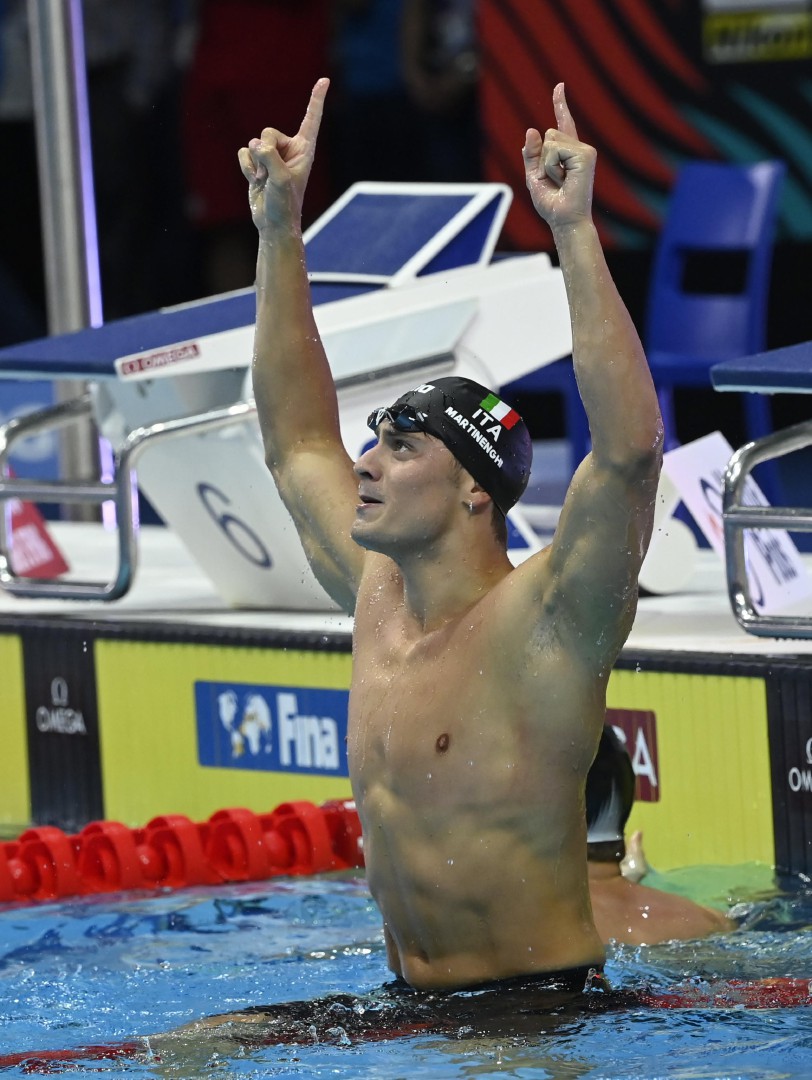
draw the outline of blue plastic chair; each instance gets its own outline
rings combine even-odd
[[[677,175],[657,245],[650,280],[644,340],[664,419],[667,450],[678,445],[673,400],[675,387],[710,387],[710,367],[719,362],[762,351],[765,345],[767,303],[779,193],[786,167],[782,161],[766,161],[750,165],[694,161],[683,166]],[[589,450],[589,432],[569,358],[533,372],[504,389],[504,394],[558,392],[563,396],[567,437],[571,444],[573,470]],[[720,256],[740,259],[742,270],[736,290],[721,292],[694,291],[686,275],[691,267],[712,264]],[[771,430],[770,402],[764,395],[746,394],[743,399],[747,439],[758,438]]]
[[[664,418],[667,450],[678,444],[672,392],[677,387],[710,387],[710,369],[715,363],[763,351],[766,344],[767,308],[778,202],[786,165],[779,160],[748,165],[696,162],[684,166],[678,174],[654,260],[645,334],[646,350]],[[691,291],[685,283],[689,260],[721,256],[741,258],[741,280],[722,291],[722,281],[711,290]],[[765,395],[745,394],[743,400],[747,439],[754,439],[769,433],[772,428],[769,400]]]

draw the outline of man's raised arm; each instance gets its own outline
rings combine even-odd
[[[638,334],[611,278],[591,215],[592,188],[596,159],[595,149],[579,141],[561,84],[557,85],[553,97],[557,126],[542,137],[535,129],[528,130],[523,153],[528,187],[536,210],[552,230],[566,287],[572,325],[574,370],[591,431],[592,451],[576,472],[566,498],[548,565],[558,614],[601,665],[620,648],[631,626],[637,594],[637,576],[649,542],[661,458],[662,424],[655,390]]]
[[[295,522],[313,570],[323,586],[341,605],[351,610],[363,563],[363,551],[349,538],[357,496],[357,479],[341,440],[335,387],[313,314],[301,230],[302,203],[315,152],[316,142],[329,80],[317,81],[298,133],[291,137],[269,127],[239,151],[240,166],[248,182],[251,214],[259,235],[256,283],[256,325],[253,364],[253,386],[268,467]]]

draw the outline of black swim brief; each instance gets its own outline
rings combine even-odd
[[[578,993],[594,991],[609,992],[611,988],[602,969],[596,966],[584,966],[556,971],[532,973],[478,984],[460,990],[445,992],[448,994],[461,995],[486,992],[511,993],[518,991],[526,992],[559,991]],[[420,993],[402,980],[396,979],[395,984],[413,992]]]
[[[419,991],[400,978],[364,995],[337,994],[314,1000],[248,1007],[241,1012],[247,1016],[264,1018],[241,1029],[235,1023],[232,1035],[244,1047],[293,1043],[374,1041],[428,1034],[456,1037],[535,1035],[558,1026],[565,1019],[571,1019],[611,998],[609,983],[599,967],[584,967],[497,980],[456,991]]]

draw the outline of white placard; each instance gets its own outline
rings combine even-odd
[[[734,450],[721,433],[717,431],[671,451],[664,456],[663,471],[673,485],[711,546],[724,558],[725,550],[722,510],[723,475]],[[745,551],[748,575],[754,606],[763,614],[784,611],[791,605],[812,595],[812,581],[789,534],[781,529],[747,530],[745,537]],[[743,503],[754,506],[769,506],[768,501],[752,478],[747,478],[745,485]]]

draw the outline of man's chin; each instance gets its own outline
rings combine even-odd
[[[359,546],[366,550],[375,551],[381,551],[378,541],[380,537],[376,537],[374,530],[369,527],[369,524],[360,520],[356,520],[351,527],[350,534],[352,540]]]

